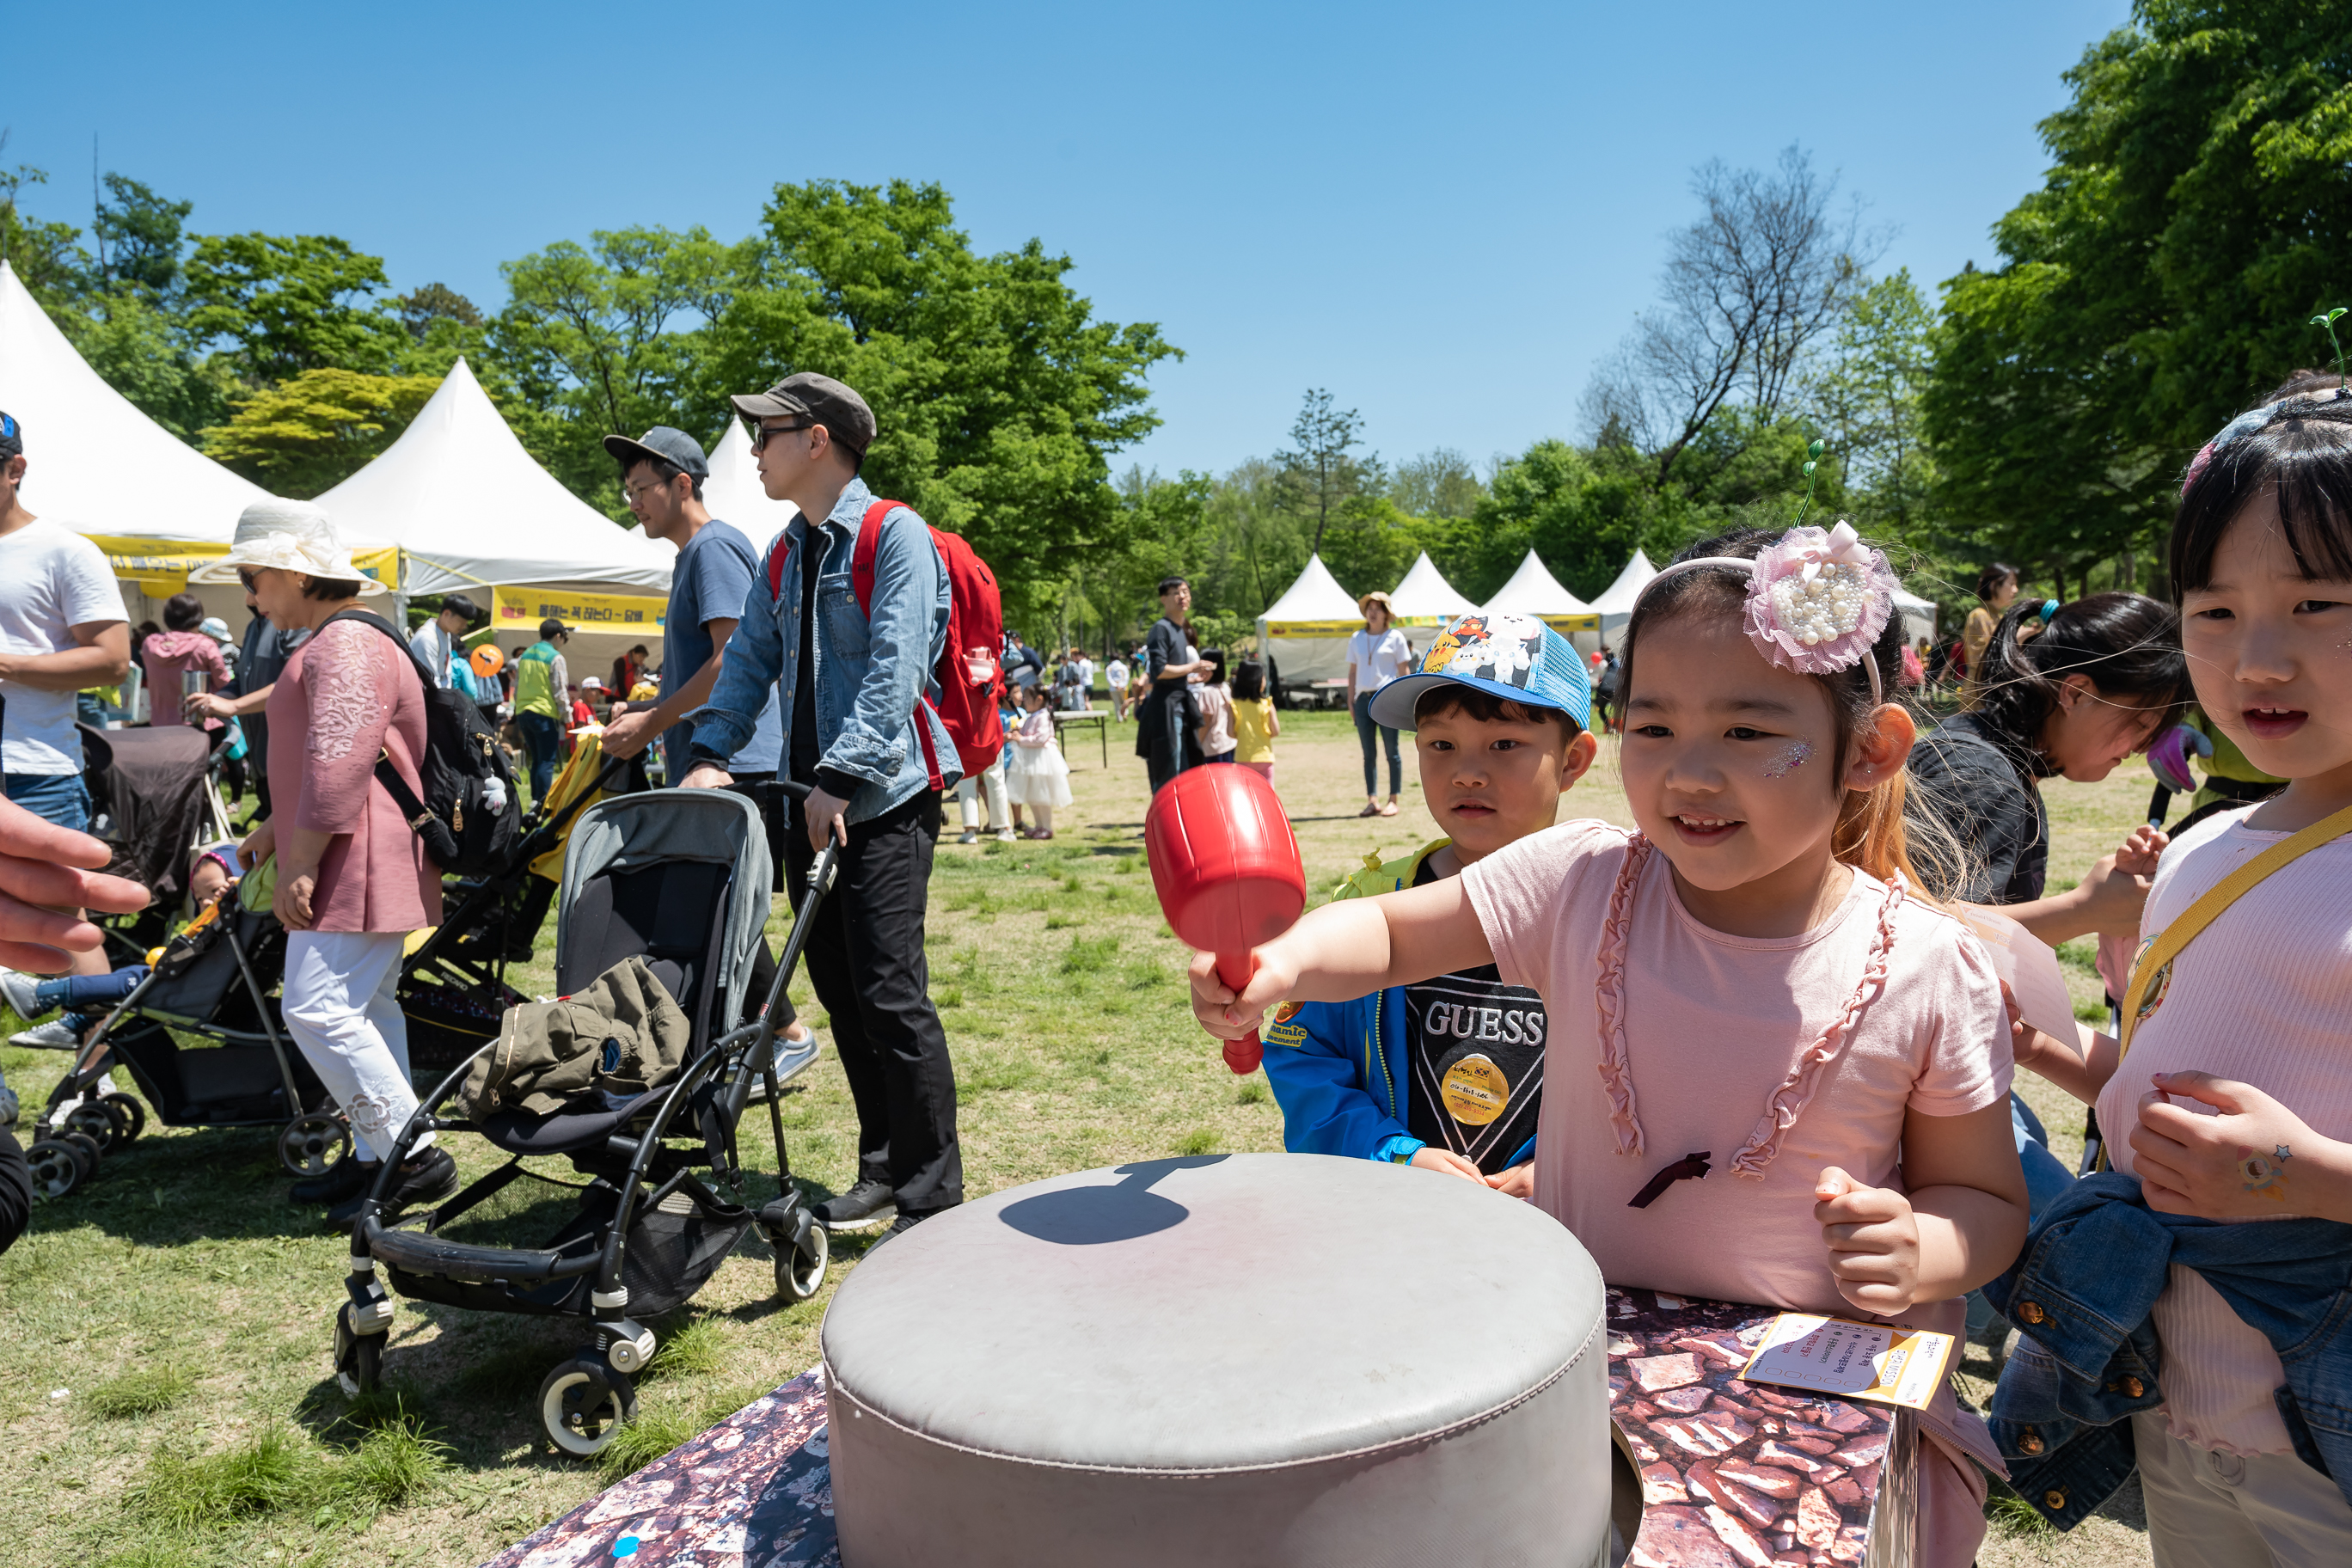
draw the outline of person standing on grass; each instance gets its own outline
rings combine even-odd
[[[1015,835],[1032,839],[1052,840],[1054,810],[1070,805],[1069,770],[1057,743],[1057,732],[1042,688],[1031,687],[1021,690],[1022,721],[1008,736],[1012,743],[1004,772]],[[1023,831],[1020,820],[1024,805],[1034,813],[1034,827]]]
[[[287,932],[282,1011],[288,1032],[352,1124],[358,1156],[289,1191],[296,1203],[328,1203],[328,1223],[348,1227],[418,1101],[410,1082],[405,1018],[394,991],[407,936],[441,921],[441,875],[375,770],[381,759],[419,797],[427,725],[425,688],[404,646],[362,618],[332,618],[383,587],[360,574],[324,510],[306,502],[271,499],[246,508],[228,554],[193,574],[194,581],[243,580],[277,625],[310,632],[273,687],[268,704],[277,788],[288,813],[259,824],[238,847],[239,863],[249,869],[276,857],[273,911]],[[387,1214],[442,1198],[457,1188],[456,1163],[427,1136],[397,1172],[387,1195]]]
[[[1412,649],[1402,632],[1392,627],[1391,605],[1387,594],[1374,590],[1358,602],[1367,627],[1349,637],[1348,694],[1362,752],[1367,801],[1359,816],[1395,816],[1400,809],[1402,771],[1397,729],[1377,724],[1371,714],[1373,698],[1389,683],[1399,678],[1412,662]],[[1377,792],[1376,730],[1385,746],[1390,784],[1388,800],[1382,805]]]
[[[1114,721],[1123,723],[1127,721],[1129,705],[1127,688],[1130,676],[1129,666],[1118,653],[1113,652],[1104,670]]]
[[[1274,751],[1272,742],[1281,732],[1280,719],[1265,691],[1265,668],[1262,662],[1244,660],[1236,665],[1230,689],[1236,743],[1235,758],[1239,764],[1255,770],[1270,784],[1274,781]]]
[[[667,678],[657,704],[632,710],[606,725],[602,744],[606,756],[635,757],[658,737],[667,780],[683,779],[696,731],[686,716],[707,702],[722,668],[725,649],[758,577],[759,559],[751,542],[736,527],[709,514],[701,496],[709,468],[701,447],[682,431],[656,426],[635,440],[617,434],[604,437],[604,446],[620,464],[628,504],[649,538],[677,546],[664,626]],[[738,784],[763,784],[775,777],[783,752],[779,702],[772,692],[742,749],[725,763]],[[772,838],[783,836],[771,824]]]
[[[250,616],[230,684],[225,692],[194,694],[185,699],[185,710],[190,720],[211,718],[237,721],[246,737],[258,805],[253,821],[265,819],[270,816],[271,797],[268,770],[268,734],[266,706],[271,689],[291,655],[296,640],[272,625],[249,587],[245,590],[245,603]]]
[[[88,827],[90,803],[82,781],[84,763],[79,732],[77,695],[82,689],[121,682],[131,668],[131,638],[121,593],[105,556],[92,542],[56,521],[38,519],[22,501],[28,466],[21,425],[0,411],[0,768],[7,798],[47,821],[75,833]],[[100,952],[77,952],[71,961],[75,973],[105,973],[108,963]],[[179,700],[177,691],[157,697],[167,704]]]
[[[791,805],[786,880],[797,909],[807,898],[807,872],[828,840],[840,846],[835,884],[815,915],[807,949],[809,974],[827,1015],[859,1119],[857,1181],[815,1208],[827,1229],[860,1229],[889,1220],[886,1240],[963,1199],[953,1065],[929,990],[924,947],[927,889],[941,820],[940,790],[961,777],[961,755],[935,709],[935,671],[953,614],[950,579],[928,527],[909,507],[878,500],[858,474],[877,431],[873,412],[855,391],[833,378],[803,372],[733,403],[754,425],[751,441],[765,493],[799,506],[750,592],[708,702],[687,716],[696,725],[685,787],[727,787],[733,780],[725,764],[749,742],[769,701],[778,703],[787,775],[811,791]],[[873,574],[866,592],[820,591],[820,584],[865,584],[865,564]]]
[[[1978,591],[1980,603],[1966,616],[1960,640],[1965,660],[1962,706],[1974,709],[1983,689],[1985,651],[2000,621],[2019,595],[2021,569],[2004,562],[1993,562],[1980,570]]]
[[[552,784],[569,724],[569,677],[562,651],[571,629],[551,616],[540,623],[539,640],[511,661],[514,679],[513,717],[523,736],[530,758],[532,802],[543,801]]]
[[[1202,760],[1205,763],[1232,763],[1237,752],[1230,689],[1226,683],[1223,651],[1213,649],[1202,653],[1202,662],[1206,668],[1202,678],[1192,691],[1200,714],[1196,735]]]
[[[1145,759],[1150,787],[1154,794],[1179,773],[1201,761],[1188,716],[1187,686],[1191,678],[1204,667],[1192,653],[1183,628],[1192,598],[1188,581],[1179,575],[1161,579],[1158,591],[1162,614],[1146,636],[1143,677],[1149,683],[1148,693],[1136,711],[1139,727],[1135,753]]]
[[[184,677],[192,670],[203,677],[203,690],[209,692],[227,687],[231,676],[218,643],[201,628],[205,615],[202,600],[194,593],[184,591],[170,597],[164,606],[165,631],[146,640],[142,653],[148,688],[163,700],[151,705],[151,727],[184,727],[190,721],[184,707]],[[206,718],[202,721],[208,731],[221,731],[225,727],[219,720]]]

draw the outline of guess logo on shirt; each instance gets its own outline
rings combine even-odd
[[[1538,1114],[1547,1022],[1542,996],[1531,989],[1503,984],[1493,966],[1451,974],[1406,988],[1406,1046],[1411,1072],[1407,1125],[1414,1137],[1465,1156],[1489,1175],[1507,1168],[1535,1132]]]

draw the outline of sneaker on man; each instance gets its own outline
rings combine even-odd
[[[900,1213],[887,1230],[871,1243],[867,1249],[869,1255],[874,1249],[901,1235],[930,1217],[929,1214]]]
[[[81,1043],[79,1031],[68,1017],[59,1017],[38,1025],[10,1037],[8,1043],[18,1047],[70,1051],[77,1050]]]
[[[972,845],[979,842],[980,835],[976,829],[967,828],[961,831],[958,840],[960,845]]]
[[[437,1147],[431,1147],[402,1165],[383,1208],[386,1215],[397,1214],[408,1208],[436,1201],[455,1192],[460,1183],[454,1157]],[[331,1226],[349,1228],[356,1220],[368,1194],[365,1189],[330,1208],[325,1218]]]
[[[996,831],[994,837],[999,842],[1014,842],[1019,836],[1013,828],[1008,826]]]
[[[9,1009],[28,1021],[46,1010],[37,1004],[34,994],[39,977],[0,966],[0,1000],[5,1000]]]
[[[896,1213],[894,1191],[887,1184],[877,1179],[862,1178],[849,1190],[814,1205],[814,1217],[830,1231],[854,1231],[866,1229],[892,1219]]]

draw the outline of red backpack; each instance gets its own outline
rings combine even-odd
[[[1003,749],[1003,738],[997,695],[1003,679],[998,653],[1003,638],[1001,597],[993,574],[960,535],[928,529],[948,572],[952,605],[946,641],[933,675],[943,694],[936,710],[957,748],[963,776],[973,777],[993,763]],[[875,560],[882,521],[903,502],[878,499],[866,511],[851,563],[852,584],[861,611],[868,615],[875,580]],[[777,538],[766,565],[772,600],[780,598],[787,540]],[[928,726],[916,725],[932,789],[941,788],[944,781],[932,748]],[[919,693],[917,714],[930,704]]]

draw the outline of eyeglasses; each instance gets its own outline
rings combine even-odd
[[[668,481],[659,481],[637,487],[625,480],[622,487],[625,501],[633,505],[642,497],[667,488]],[[758,449],[755,443],[754,451]]]
[[[243,588],[249,593],[257,587],[257,576],[255,572],[241,568],[237,572],[238,579]]]
[[[762,424],[753,426],[751,432],[751,449],[756,454],[761,451],[771,437],[799,433],[814,427],[814,421],[787,426],[769,426]]]

